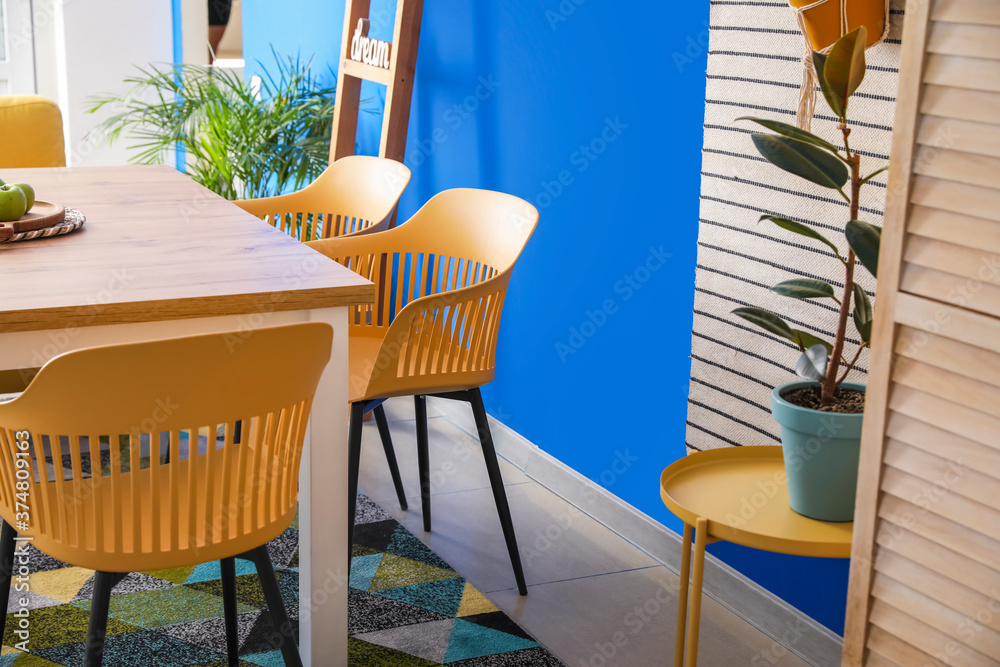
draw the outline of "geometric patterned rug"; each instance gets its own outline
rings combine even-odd
[[[446,563],[366,496],[359,495],[349,596],[349,665],[353,667],[434,666],[474,667],[559,666],[564,664],[544,649]],[[181,667],[186,666],[227,667],[219,565],[217,561],[196,566],[129,575],[113,589],[107,628],[108,635],[103,664],[109,667]],[[10,617],[0,653],[0,667],[78,666],[82,663],[91,596],[93,571],[66,565],[33,549],[30,554],[29,593],[11,590],[9,612],[19,609],[19,598],[27,598],[30,623],[29,654],[14,649],[14,616]],[[241,667],[281,667],[281,653],[268,643],[273,629],[252,562],[236,559],[236,571]],[[297,625],[298,613],[298,522],[267,546],[290,619]]]

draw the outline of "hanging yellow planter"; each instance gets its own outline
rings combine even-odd
[[[873,46],[883,39],[887,23],[888,8],[889,0],[789,0],[790,6],[796,9],[799,16],[799,24],[808,38],[812,50],[823,51],[828,48],[841,36],[863,25],[867,29],[868,39],[867,47]]]
[[[868,35],[866,47],[871,47],[881,42],[887,34],[889,25],[889,0],[789,0],[789,4],[796,12],[798,23],[806,41],[806,53],[803,59],[803,80],[796,124],[803,129],[809,130],[814,111],[817,81],[813,68],[812,55],[813,51],[825,52],[842,36],[861,26],[865,27]]]

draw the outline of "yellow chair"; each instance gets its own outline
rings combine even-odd
[[[364,413],[373,409],[402,508],[407,507],[381,403],[390,396],[415,396],[419,471],[424,530],[431,530],[430,483],[425,395],[471,402],[501,524],[520,593],[527,594],[510,513],[479,387],[494,379],[499,319],[513,267],[538,221],[538,212],[531,204],[510,195],[481,190],[461,189],[446,191],[434,197],[406,223],[377,235],[316,241],[308,245],[376,283],[378,296],[375,304],[355,307],[350,320],[350,381],[349,475],[350,479],[349,520],[353,531],[361,442],[361,425]]]
[[[0,147],[0,168],[66,167],[62,118],[59,108],[51,99],[35,95],[18,95],[14,96],[0,96],[0,126],[3,130],[4,139]]]
[[[334,162],[310,185],[297,192],[268,198],[236,201],[236,205],[295,238],[305,241],[376,232],[388,229],[400,197],[410,180],[410,170],[399,162],[383,158],[363,156],[349,156]]]
[[[16,534],[30,536],[38,550],[73,565],[96,570],[84,666],[101,665],[111,590],[128,572],[176,568],[220,559],[229,664],[238,665],[234,556],[255,562],[269,611],[282,639],[281,649],[287,665],[302,665],[265,545],[288,528],[297,511],[298,473],[305,430],[318,380],[331,355],[332,327],[318,322],[255,330],[250,334],[217,334],[79,350],[56,357],[44,366],[22,395],[0,406],[0,514],[4,518],[0,539],[0,602],[8,603]],[[235,422],[244,421],[243,438],[234,438]],[[218,443],[215,432],[224,425],[224,442]],[[54,472],[46,467],[46,454],[55,463]],[[68,469],[57,463],[69,459]],[[165,443],[166,461],[160,458]]]

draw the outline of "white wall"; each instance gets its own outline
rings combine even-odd
[[[170,0],[35,0],[36,51],[39,73],[39,93],[55,99],[63,111],[67,150],[67,161],[70,166],[118,165],[126,163],[130,152],[125,139],[111,147],[87,139],[85,135],[107,115],[86,113],[89,98],[100,95],[125,93],[129,88],[122,80],[135,72],[135,65],[145,66],[151,63],[170,63],[173,59],[172,32],[173,19]]]

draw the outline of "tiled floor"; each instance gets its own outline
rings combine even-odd
[[[477,440],[447,420],[429,399],[429,436],[433,492],[433,532],[422,532],[412,400],[395,398],[385,405],[410,507],[408,513],[400,510],[373,422],[365,425],[359,488],[374,499],[570,667],[629,667],[672,664],[677,605],[678,577],[659,562],[534,481],[505,460],[501,464],[529,588],[527,597],[518,596]],[[742,619],[706,596],[703,603],[699,664],[712,666],[751,665],[797,666],[806,664]]]

